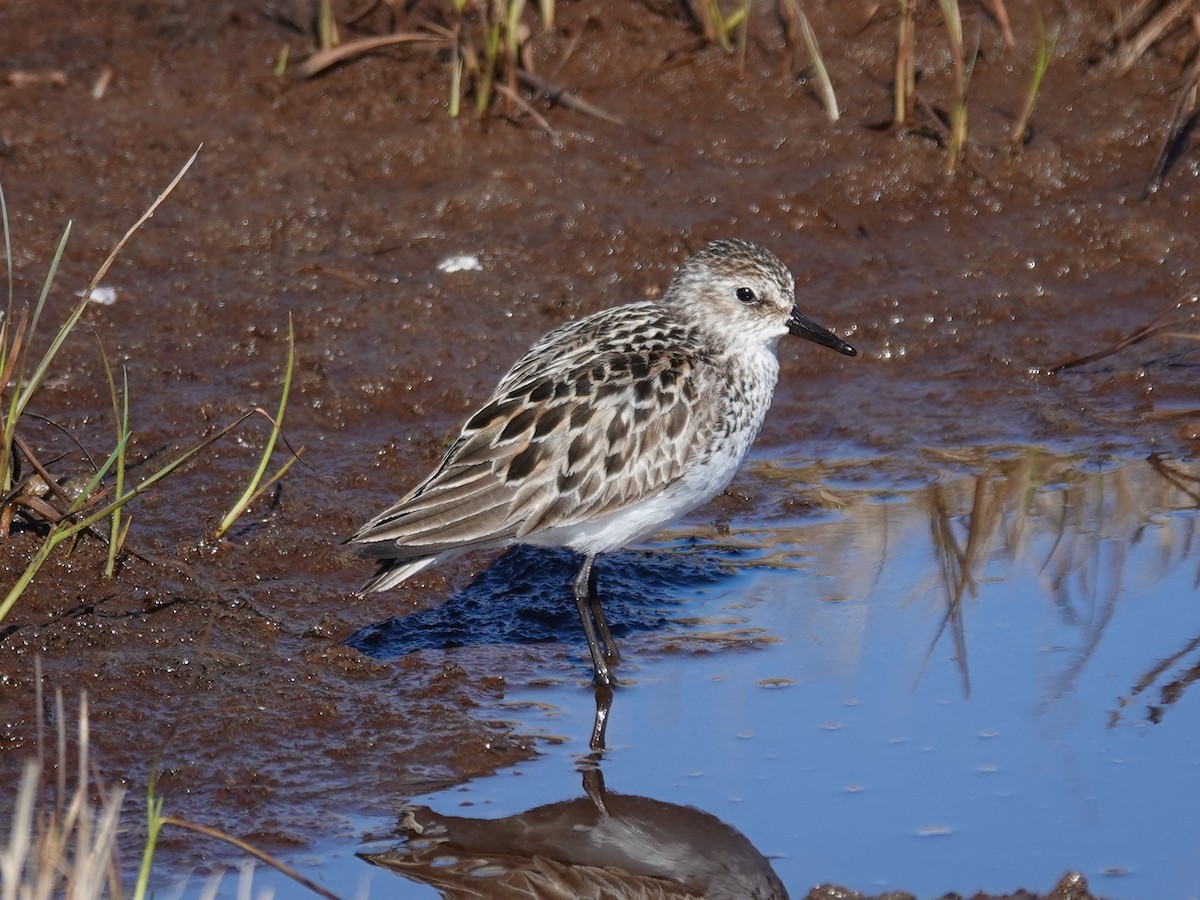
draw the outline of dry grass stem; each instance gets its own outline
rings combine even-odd
[[[218,829],[170,816],[165,816],[162,821],[164,825],[176,827],[226,843],[240,850],[275,869],[326,900],[343,900],[338,895],[309,879],[282,861],[244,841]]]
[[[830,121],[837,121],[840,117],[840,110],[834,89],[812,25],[797,0],[780,0],[779,8],[787,29],[789,45],[795,43],[798,38],[802,41],[814,70],[820,99]]]
[[[507,100],[530,116],[547,135],[556,147],[561,149],[565,146],[558,134],[544,117],[534,109],[524,97],[504,84],[499,84],[495,89],[504,96]]]
[[[1159,41],[1178,23],[1187,21],[1188,13],[1194,8],[1195,0],[1171,0],[1160,4],[1145,20],[1139,21],[1147,4],[1141,4],[1135,12],[1124,17],[1114,31],[1114,37],[1118,43],[1118,48],[1113,58],[1113,65],[1117,76],[1125,74]]]
[[[339,38],[336,21],[332,7],[333,0],[318,0],[317,28],[319,48],[323,51],[331,51],[339,42]]]
[[[915,70],[914,47],[915,34],[914,21],[914,7],[916,0],[898,0],[900,8],[900,18],[897,35],[896,52],[893,80],[893,124],[899,125],[911,120],[914,110],[915,86]]]
[[[60,714],[57,718],[57,791],[53,802],[43,798],[43,762],[35,758],[26,763],[19,784],[7,843],[0,851],[0,895],[15,900],[49,900],[63,896],[75,900],[98,900],[106,896],[120,897],[117,847],[118,821],[124,795],[122,788],[98,791],[98,801],[93,801],[88,769],[89,733],[86,694],[80,700],[77,777],[73,789],[68,789],[65,720]],[[56,710],[63,711],[61,691],[56,692]]]
[[[340,63],[386,47],[410,43],[446,43],[446,36],[430,32],[407,32],[395,34],[364,38],[340,44],[336,47],[322,50],[313,54],[297,67],[296,71],[299,76],[305,78],[312,77]]]
[[[1004,0],[985,0],[986,7],[1000,28],[1004,42],[1007,48],[1011,49],[1015,47],[1015,40]]]
[[[946,167],[947,174],[953,174],[963,157],[967,143],[967,96],[971,75],[978,52],[978,39],[969,63],[966,57],[961,12],[958,0],[938,0],[946,28],[951,48],[955,94],[950,119]]]

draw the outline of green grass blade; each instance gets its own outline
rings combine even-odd
[[[484,118],[491,103],[494,81],[497,73],[499,50],[501,39],[501,21],[496,21],[489,26],[485,35],[484,57],[476,89],[476,97],[477,115],[480,120]]]
[[[99,487],[104,478],[116,463],[124,454],[129,435],[124,434],[101,466],[93,474],[85,486],[76,496],[68,510],[68,515],[73,514],[79,510]]]
[[[2,223],[7,273],[7,299],[4,323],[7,323],[11,317],[13,312],[14,286],[14,278],[13,261],[10,226],[5,196],[0,184],[0,219]],[[3,360],[0,358],[0,369],[3,369]]]
[[[69,221],[58,244],[26,333],[21,353],[14,374],[13,393],[5,431],[15,432],[17,421],[44,377],[50,361],[72,326],[64,325],[52,345],[53,351],[48,350],[33,375],[25,379],[29,348],[64,251],[71,231],[71,224]],[[5,446],[11,446],[11,434],[6,434]],[[86,298],[80,306],[80,315]]]
[[[108,385],[112,404],[117,445],[125,448],[131,433],[129,427],[129,410],[128,371],[122,366],[123,384],[120,402],[107,356],[100,344],[100,354]],[[110,526],[110,534],[108,552],[105,569],[105,576],[111,579],[115,570],[116,557],[123,543],[123,535],[128,531],[128,522],[122,528],[122,515],[123,509],[119,507],[113,511]],[[117,456],[114,489],[114,496],[121,496],[124,491],[125,466],[127,454],[124,449]]]
[[[520,32],[520,20],[525,4],[525,0],[508,0],[504,24],[504,33],[506,56],[508,65],[515,67],[519,50]]]
[[[1039,10],[1036,19],[1038,42],[1033,71],[1022,111],[1012,134],[1011,143],[1014,150],[1019,150],[1025,139],[1040,90],[1041,85],[1053,59],[1060,32],[1057,26],[1047,35]]]
[[[288,346],[288,356],[280,402],[274,422],[258,467],[246,489],[220,522],[215,536],[219,538],[224,535],[233,524],[245,511],[259,493],[259,486],[264,477],[282,428],[294,372],[295,354],[294,328],[292,318],[289,313]]]
[[[286,473],[300,458],[299,454],[304,450],[301,446],[292,457],[291,455],[287,460],[274,474],[264,480],[255,493],[250,498],[248,505],[254,503],[278,481],[283,477]]]
[[[158,839],[164,820],[163,812],[164,798],[156,793],[156,779],[152,777],[147,790],[147,834],[132,900],[143,900],[147,895],[149,879]]]
[[[192,155],[164,190],[119,241],[91,280],[76,307],[58,332],[33,375],[26,384],[16,408],[18,413],[23,410],[41,383],[52,361],[86,309],[92,293],[106,274],[122,249],[133,235],[154,213],[179,182],[197,158],[200,147]],[[29,330],[31,336],[34,329],[68,235],[70,231],[69,222],[51,268],[51,274],[48,278]]]

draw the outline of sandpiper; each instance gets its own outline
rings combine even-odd
[[[727,486],[762,426],[778,378],[777,341],[784,334],[800,336],[850,357],[855,348],[805,316],[794,305],[794,278],[772,253],[742,240],[716,240],[685,261],[661,298],[612,308],[562,325],[535,343],[501,380],[490,397],[467,422],[435,471],[401,499],[361,527],[348,541],[356,554],[379,561],[379,569],[361,591],[389,590],[423,568],[469,550],[525,544],[570,548],[583,557],[572,591],[591,654],[597,686],[609,688],[619,655],[595,589],[593,565],[597,556],[648,536],[711,499]]]

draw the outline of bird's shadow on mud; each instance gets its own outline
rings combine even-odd
[[[396,659],[414,651],[500,643],[527,644],[582,640],[582,631],[572,596],[572,582],[581,560],[570,551],[521,545],[511,548],[443,604],[430,609],[395,617],[364,627],[349,637],[346,644],[378,660]],[[596,587],[615,638],[636,632],[659,629],[683,615],[682,608],[691,597],[733,577],[729,550],[716,548],[697,549],[686,545],[659,551],[622,551],[600,557],[596,564]]]

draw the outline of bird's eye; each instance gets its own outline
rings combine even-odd
[[[757,299],[755,292],[751,289],[747,287],[740,287],[736,290],[735,294],[738,300],[743,303],[747,304],[755,302]]]

